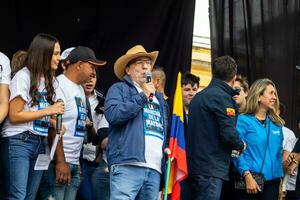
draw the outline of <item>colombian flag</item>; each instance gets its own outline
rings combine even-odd
[[[169,148],[171,151],[170,157],[172,158],[171,165],[170,176],[168,188],[168,193],[171,193],[171,200],[180,200],[180,193],[181,189],[180,186],[180,182],[187,177],[187,169],[186,152],[185,147],[184,126],[183,103],[182,97],[181,80],[181,74],[179,71],[177,79],[177,84],[174,98],[172,120],[171,129],[170,144]]]

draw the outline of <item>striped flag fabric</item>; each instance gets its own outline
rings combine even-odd
[[[186,152],[185,146],[184,125],[183,102],[182,96],[181,79],[181,74],[179,71],[177,78],[177,84],[173,104],[172,122],[171,127],[170,139],[169,148],[171,151],[170,158],[171,156],[171,164],[169,181],[168,190],[168,194],[171,194],[171,200],[180,200],[180,192],[181,190],[180,185],[180,181],[186,178],[188,173],[187,169]]]

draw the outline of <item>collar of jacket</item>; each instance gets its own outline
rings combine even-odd
[[[124,75],[123,80],[125,82],[131,86],[135,87],[133,82],[129,76],[128,75]],[[156,97],[160,99],[160,102],[163,102],[163,94],[159,92],[156,91],[155,94]]]
[[[212,80],[210,84],[208,85],[213,86],[217,86],[221,88],[232,97],[239,94],[240,93],[238,93],[224,81],[221,80],[216,78],[212,78]]]
[[[130,77],[126,74],[125,76],[124,74],[123,81],[126,82],[127,84],[131,84],[129,85],[134,86],[134,84]]]

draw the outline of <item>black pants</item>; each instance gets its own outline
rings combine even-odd
[[[297,200],[295,191],[287,191],[287,193],[285,199],[286,200]]]
[[[276,180],[266,181],[265,183],[263,191],[256,194],[249,194],[245,191],[247,190],[235,190],[235,192],[236,200],[276,200],[278,199],[279,189],[280,179],[274,179]]]

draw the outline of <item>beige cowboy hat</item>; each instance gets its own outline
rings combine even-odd
[[[136,45],[127,51],[125,55],[121,56],[115,63],[114,66],[114,70],[115,74],[119,79],[123,80],[123,76],[125,75],[125,70],[128,63],[132,60],[139,57],[149,57],[152,61],[154,66],[154,64],[157,58],[159,51],[147,52],[146,51],[142,45]]]

